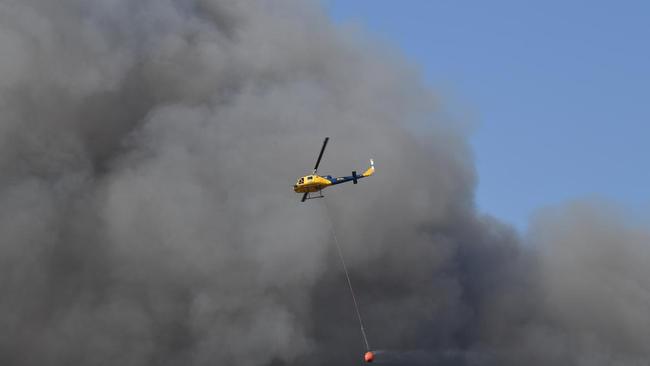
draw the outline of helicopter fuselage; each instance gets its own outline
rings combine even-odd
[[[320,191],[325,188],[331,185],[336,184],[336,178],[329,176],[324,177],[317,175],[310,175],[299,178],[293,188],[296,193],[311,193]]]

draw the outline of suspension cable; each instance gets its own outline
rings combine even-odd
[[[330,230],[334,241],[341,264],[345,274],[350,292],[353,302],[356,313],[359,323],[361,332],[367,351],[370,351],[370,348],[362,319],[359,307],[352,284],[345,260],[344,259],[343,253],[337,238],[333,223],[330,217],[328,206],[323,199],[323,205],[324,203],[327,218],[330,226]]]

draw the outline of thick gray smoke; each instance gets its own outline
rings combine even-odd
[[[0,330],[0,365],[338,365],[359,363],[364,349],[341,269],[331,245],[326,212],[331,214],[354,280],[372,347],[400,350],[399,364],[410,363],[402,355],[432,355],[451,364],[566,365],[638,365],[650,357],[649,231],[625,223],[621,214],[595,203],[580,203],[541,213],[524,243],[508,226],[476,213],[473,202],[475,173],[464,130],[442,119],[433,95],[418,82],[418,72],[393,53],[353,32],[333,26],[316,3],[297,1],[133,0],[0,0]],[[333,137],[320,170],[339,175],[364,168],[370,156],[377,160],[379,174],[357,186],[339,186],[327,194],[326,202],[301,203],[291,189],[295,177],[309,172],[324,136]]]

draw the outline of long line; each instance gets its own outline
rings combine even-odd
[[[359,307],[352,284],[344,257],[335,232],[333,223],[331,219],[329,214],[329,210],[326,203],[324,204],[326,211],[326,215],[328,219],[330,226],[331,231],[338,254],[340,260],[345,274],[353,302],[356,313],[359,323],[361,332],[367,351],[371,351],[365,330]]]

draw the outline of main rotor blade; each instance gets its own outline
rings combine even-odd
[[[329,137],[326,137],[323,143],[323,145],[317,160],[316,164],[314,168],[313,174],[315,174],[318,168],[322,158],[324,151],[329,140]]]

